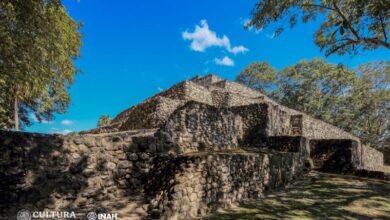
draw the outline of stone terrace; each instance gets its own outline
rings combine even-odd
[[[280,105],[261,93],[237,83],[224,80],[214,75],[209,75],[182,82],[124,111],[114,118],[110,125],[73,135],[46,135],[16,132],[0,132],[0,178],[0,210],[3,214],[7,209],[11,215],[23,207],[34,210],[53,209],[72,209],[86,212],[90,210],[119,212],[124,219],[148,218],[161,219],[190,219],[206,215],[220,207],[226,207],[248,199],[261,198],[264,192],[274,190],[292,183],[305,172],[313,168],[333,172],[369,172],[381,176],[373,170],[383,165],[383,155],[374,149],[361,145],[358,138],[336,127],[289,108]],[[131,203],[132,210],[125,208]]]

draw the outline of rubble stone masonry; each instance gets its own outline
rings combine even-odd
[[[198,217],[214,211],[219,207],[226,207],[243,200],[262,197],[265,192],[288,185],[312,168],[333,172],[355,172],[366,173],[383,166],[383,153],[361,144],[358,138],[336,127],[279,104],[257,91],[237,83],[224,80],[214,75],[209,75],[182,82],[118,114],[110,125],[70,135],[55,135],[5,131],[0,131],[0,219],[14,218],[17,211],[23,208],[34,210],[49,210],[117,211],[132,202],[140,206],[149,218],[164,219],[189,219]]]

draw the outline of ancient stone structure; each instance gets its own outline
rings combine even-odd
[[[384,163],[386,165],[390,165],[390,148],[385,148],[384,150],[383,148]]]
[[[68,136],[34,134],[15,132],[0,132],[0,212],[7,210],[14,215],[21,208],[40,210],[46,209],[103,210],[118,211],[131,219],[142,217],[161,219],[187,219],[202,216],[215,210],[248,199],[261,197],[265,191],[273,190],[290,184],[306,170],[313,168],[336,172],[343,172],[362,169],[369,170],[383,165],[383,155],[374,149],[361,145],[358,138],[331,125],[315,119],[300,112],[281,106],[262,94],[239,84],[221,79],[213,75],[202,77],[196,77],[178,84],[119,114],[110,125]],[[130,203],[135,204],[131,213],[123,214],[119,211]]]

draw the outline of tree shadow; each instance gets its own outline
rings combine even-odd
[[[0,138],[0,147],[2,154],[0,158],[0,218],[9,219],[14,218],[20,209],[36,210],[37,211],[45,209],[70,208],[72,203],[88,184],[87,183],[88,175],[82,172],[87,166],[88,156],[80,154],[71,154],[68,149],[63,148],[64,140],[62,136],[58,135],[47,135],[18,132],[9,132],[1,131]]]
[[[373,181],[362,181],[357,178],[353,178],[337,177],[324,174],[319,174],[314,176],[310,176],[299,182],[292,188],[289,191],[270,195],[262,199],[251,202],[242,203],[238,208],[228,210],[224,210],[220,213],[206,218],[211,220],[222,219],[226,220],[231,219],[390,219],[390,187],[387,182]]]

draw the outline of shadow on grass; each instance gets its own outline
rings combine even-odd
[[[251,202],[242,203],[239,207],[226,210],[222,210],[218,213],[205,219],[212,220],[249,219],[390,219],[390,186],[388,182],[365,180],[341,176],[317,173],[313,173],[293,187],[289,191],[267,196],[263,199]]]

